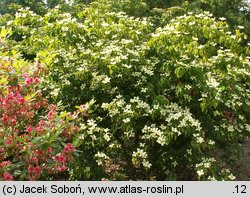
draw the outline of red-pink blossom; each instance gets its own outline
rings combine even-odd
[[[6,172],[4,172],[4,179],[7,181],[13,180],[13,178],[10,173]]]
[[[28,170],[29,173],[33,173],[35,170],[34,166],[30,166],[29,165]]]
[[[38,166],[35,168],[35,172],[38,174],[36,175],[40,175],[41,174],[41,170],[40,166]]]
[[[26,132],[27,131],[29,133],[31,133],[33,130],[31,126],[27,126]]]

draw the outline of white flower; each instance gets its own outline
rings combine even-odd
[[[87,119],[87,125],[90,127],[96,127],[98,125],[96,125],[94,120],[93,119],[89,119],[88,121]]]
[[[204,171],[201,169],[202,170],[198,170],[197,173],[199,177],[203,176],[204,175]]]
[[[189,24],[190,26],[195,25],[196,22],[194,20],[193,22],[189,22]]]
[[[235,180],[237,178],[232,174],[231,174],[227,177],[231,180]]]
[[[175,134],[176,132],[178,136],[182,134],[181,133],[177,128],[173,127],[172,130]]]
[[[220,17],[219,20],[224,21],[227,19],[224,17]]]
[[[146,93],[147,92],[147,88],[142,88],[141,91],[142,93]]]
[[[109,159],[109,158],[105,153],[97,151],[99,152],[96,154],[95,153],[95,157],[98,159],[96,161],[98,165],[102,165],[105,160]]]
[[[176,167],[178,163],[175,161],[172,163],[174,167]]]
[[[108,24],[104,22],[105,23],[102,23],[103,28],[104,27],[108,27],[110,25]]]
[[[211,164],[209,162],[205,162],[207,163],[204,163],[204,167],[206,168],[210,168]]]
[[[197,143],[203,143],[204,141],[205,140],[201,137],[197,137]]]
[[[110,82],[111,78],[110,78],[106,76],[103,80],[103,81],[101,82],[105,84]]]
[[[246,130],[250,132],[250,125],[249,124],[245,124]]]
[[[161,146],[163,146],[167,143],[166,142],[165,140],[162,136],[158,138],[157,141]]]
[[[195,17],[200,18],[204,15],[201,14],[196,14]]]
[[[108,109],[109,105],[108,103],[103,103],[101,106],[101,108],[106,109]]]
[[[215,177],[213,177],[209,176],[208,179],[210,181],[217,181]]]
[[[188,149],[187,152],[189,155],[192,155],[192,149]]]
[[[106,134],[105,132],[104,137],[104,138],[108,143],[110,141],[110,137],[107,132]]]
[[[133,66],[130,65],[124,64],[122,65],[126,68],[131,68]]]
[[[210,145],[214,145],[216,143],[212,140],[209,140],[208,143]]]
[[[228,125],[228,130],[229,132],[233,132],[234,130],[233,126],[231,124],[229,127]]]
[[[130,118],[127,118],[122,121],[125,123],[126,123],[130,122]]]
[[[137,148],[137,152],[133,152],[133,156],[136,157],[142,158],[146,159],[147,157],[147,153],[142,149]]]
[[[147,169],[151,168],[152,164],[147,161],[143,161],[142,163],[145,168]]]
[[[215,79],[212,77],[208,75],[208,78],[207,85],[211,87],[217,88],[217,87],[221,84],[217,82],[216,79]]]

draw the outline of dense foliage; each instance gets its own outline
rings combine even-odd
[[[60,176],[72,180],[99,180],[103,178],[118,180],[231,180],[235,178],[225,166],[216,160],[214,152],[220,147],[228,155],[237,153],[233,150],[250,135],[250,72],[249,61],[250,57],[249,42],[243,26],[228,24],[226,19],[219,14],[215,17],[209,12],[204,12],[197,7],[189,12],[195,1],[186,2],[178,1],[178,7],[173,4],[160,4],[155,5],[156,1],[122,0],[99,0],[88,4],[78,4],[58,6],[48,10],[42,15],[25,8],[18,11],[14,17],[2,16],[1,49],[1,81],[0,132],[3,137],[0,143],[3,164],[0,173],[3,178],[46,180]]]

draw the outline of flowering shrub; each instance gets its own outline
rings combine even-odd
[[[66,172],[73,161],[76,149],[70,142],[72,142],[72,136],[78,132],[78,127],[73,122],[77,117],[77,113],[73,114],[68,113],[59,115],[56,106],[48,103],[46,98],[44,98],[39,88],[39,84],[43,74],[44,69],[40,63],[30,64],[18,58],[18,54],[13,57],[2,54],[0,58],[1,84],[0,85],[0,149],[0,180],[43,180],[54,177],[59,174]]]
[[[235,177],[221,164],[215,160],[214,150],[219,147],[228,150],[233,147],[239,146],[241,141],[248,137],[250,132],[249,55],[249,44],[240,27],[232,33],[223,17],[217,22],[210,13],[192,14],[165,20],[170,21],[167,26],[156,28],[152,21],[161,24],[158,17],[136,17],[131,14],[141,6],[144,11],[148,12],[143,3],[133,5],[133,1],[126,7],[118,6],[121,1],[103,0],[92,4],[76,14],[61,13],[59,9],[52,10],[43,17],[22,9],[6,27],[13,32],[8,41],[11,46],[19,51],[28,59],[34,55],[43,63],[48,65],[49,71],[43,81],[42,87],[43,93],[53,102],[61,102],[63,108],[73,111],[76,104],[79,110],[74,114],[63,113],[59,116],[54,106],[46,103],[38,93],[31,94],[30,90],[39,85],[40,78],[35,74],[22,75],[20,83],[23,89],[8,90],[2,97],[3,106],[18,106],[3,112],[5,121],[2,127],[8,127],[10,133],[3,143],[16,141],[17,137],[25,140],[20,144],[25,144],[27,155],[38,158],[38,164],[31,161],[24,166],[31,176],[37,179],[39,170],[52,174],[65,171],[65,163],[71,160],[75,149],[70,144],[63,148],[60,142],[71,143],[79,149],[78,165],[69,170],[69,179],[88,179],[93,180],[105,178],[116,180],[138,179],[157,180],[231,180]],[[11,164],[6,164],[11,170],[4,170],[7,179],[12,179]],[[92,99],[96,104],[89,110],[89,105],[80,105]],[[73,124],[78,118],[86,121],[78,122],[79,129]],[[46,151],[55,140],[54,146],[51,152]],[[25,132],[25,138],[21,138],[20,131]],[[7,159],[4,144],[3,157]],[[29,143],[33,144],[34,149],[29,149]],[[49,163],[41,163],[45,157]],[[44,115],[41,121],[39,113]],[[16,37],[23,37],[19,41]]]

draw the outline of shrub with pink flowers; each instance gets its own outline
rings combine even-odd
[[[156,9],[150,10],[142,0],[101,0],[82,7],[74,3],[68,11],[59,6],[49,10],[42,17],[27,8],[21,9],[7,20],[0,16],[0,116],[0,175],[3,180],[158,180],[231,180],[239,179],[230,172],[233,167],[232,159],[239,155],[242,142],[250,138],[250,43],[243,26],[231,28],[225,18],[218,18],[207,12],[186,12],[185,9],[176,8],[164,10]],[[222,152],[223,158],[219,158],[218,149]]]
[[[72,136],[78,132],[78,126],[74,123],[78,116],[76,112],[73,114],[67,112],[59,114],[57,111],[57,106],[49,103],[43,96],[39,89],[39,85],[45,70],[39,62],[31,64],[19,58],[18,55],[10,56],[5,55],[0,57],[0,70],[1,74],[0,93],[0,180],[47,180],[60,175],[67,176],[68,167],[72,164],[76,150],[74,146],[71,144]]]

